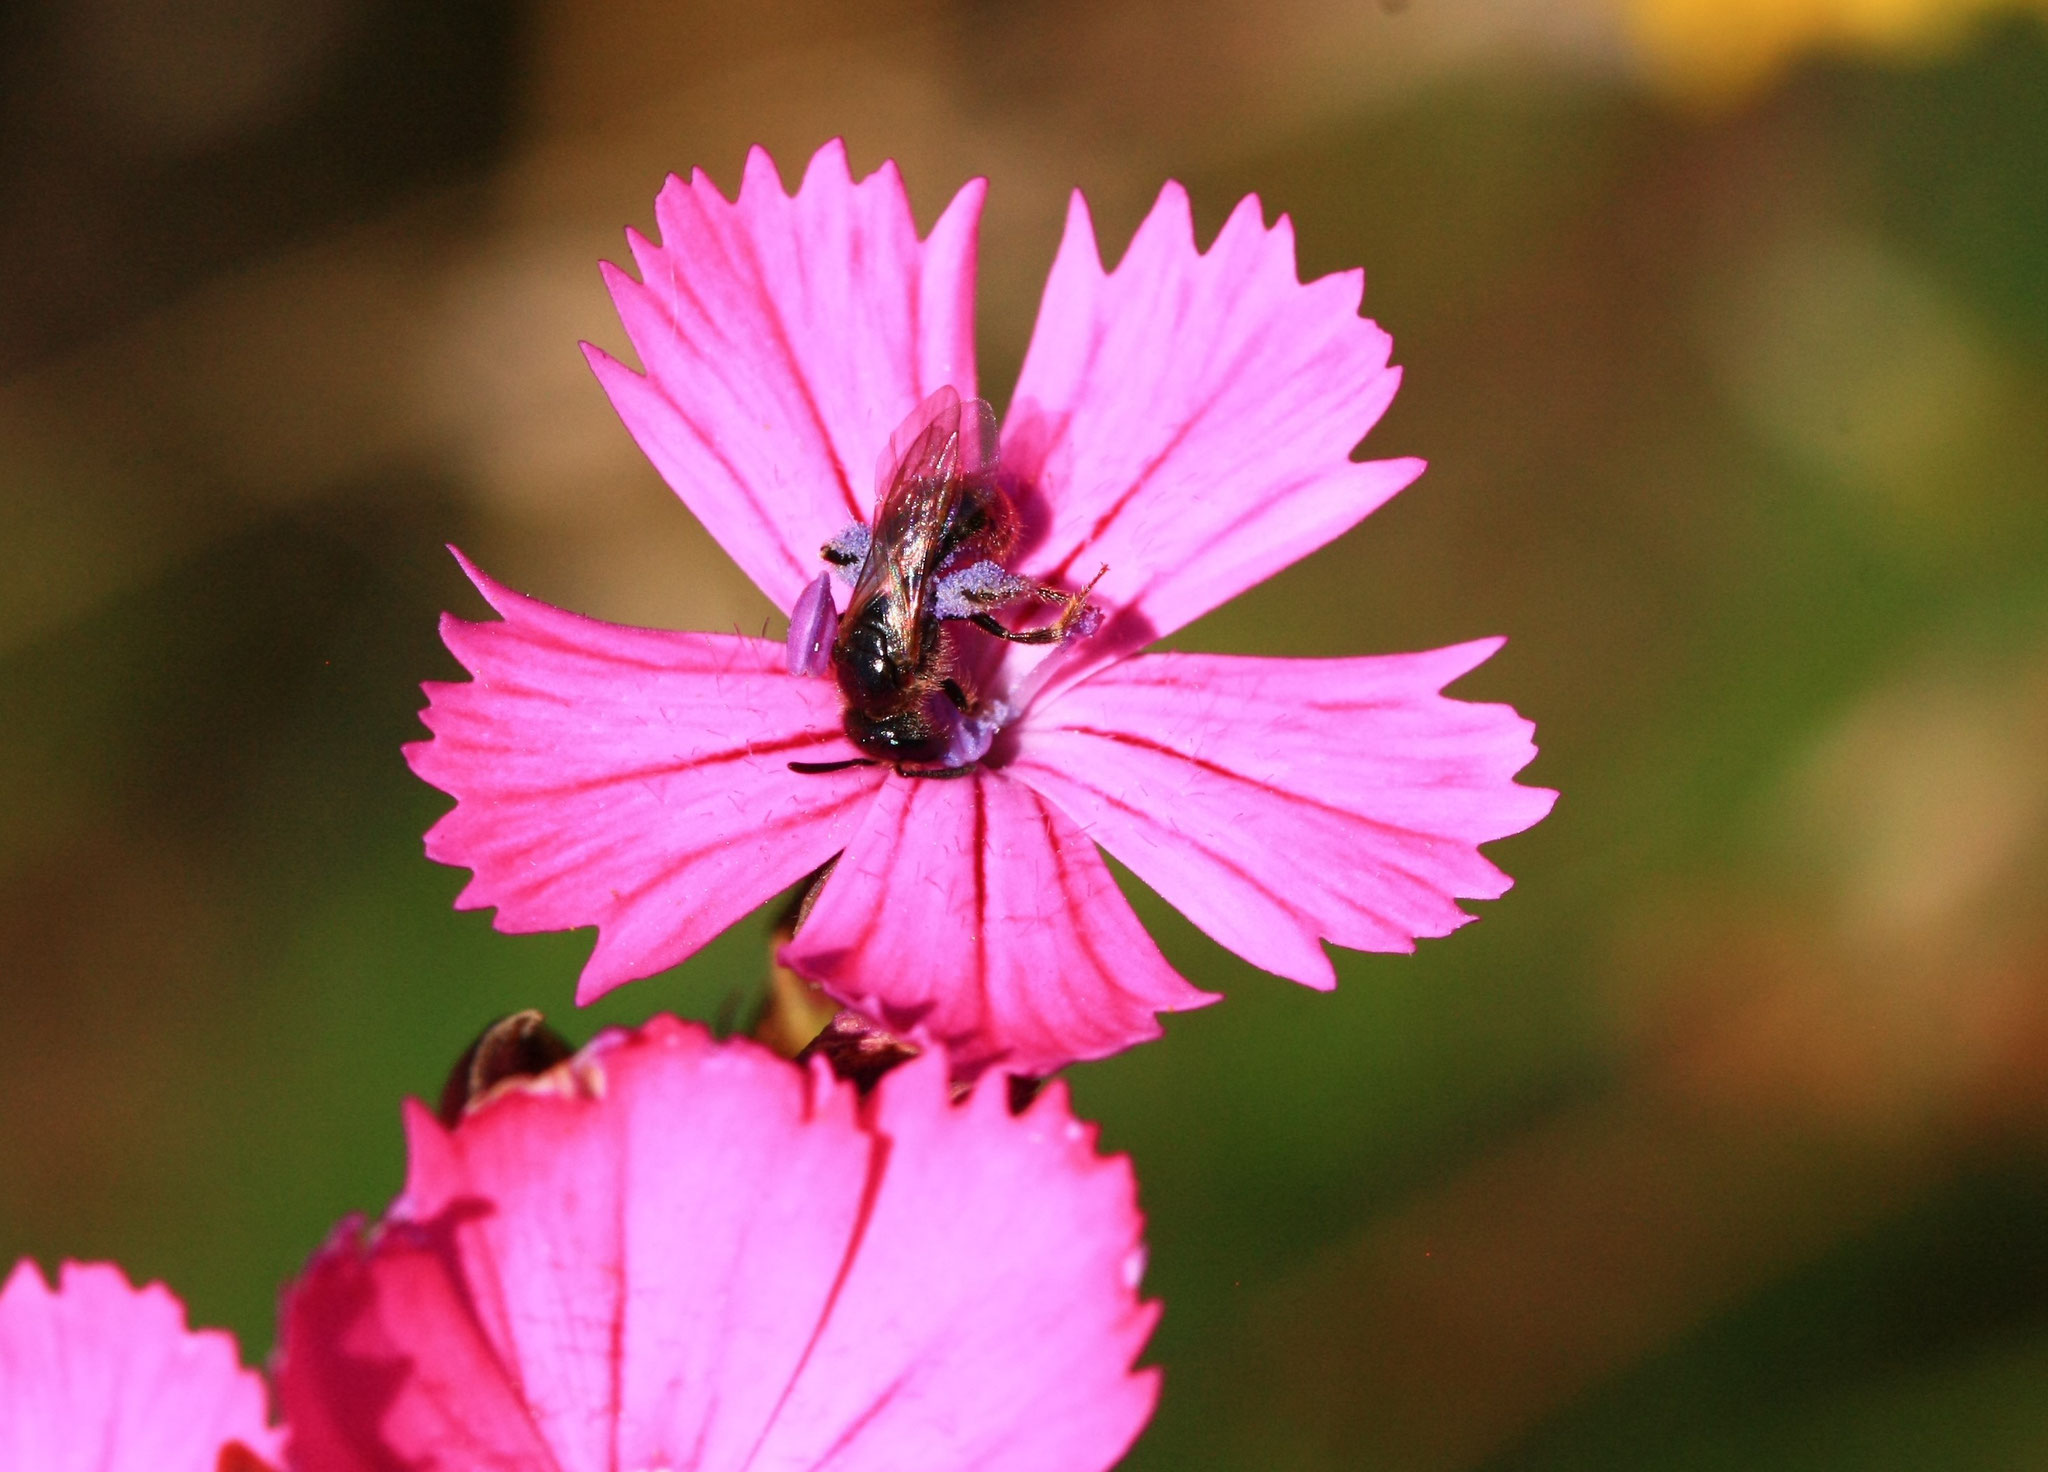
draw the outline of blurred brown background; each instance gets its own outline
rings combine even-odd
[[[417,838],[445,802],[403,770],[422,678],[450,677],[433,616],[478,608],[440,546],[457,541],[514,586],[599,616],[680,627],[760,627],[767,610],[638,457],[574,348],[621,342],[596,271],[670,170],[702,165],[730,188],[756,140],[794,172],[824,138],[844,133],[860,167],[898,158],[926,221],[968,175],[988,174],[980,340],[992,392],[1015,373],[1069,187],[1086,189],[1113,257],[1166,176],[1187,182],[1206,230],[1247,190],[1296,218],[1305,274],[1361,264],[1408,381],[1372,448],[1430,457],[1430,474],[1348,538],[1182,635],[1185,647],[1323,654],[1417,648],[1503,631],[1514,642],[1461,689],[1534,716],[1559,811],[1495,855],[1521,882],[1480,924],[1406,958],[1341,955],[1339,992],[1318,997],[1245,968],[1141,894],[1171,958],[1230,1004],[1172,1020],[1168,1043],[1078,1071],[1076,1094],[1143,1176],[1168,1392],[1134,1468],[2036,1468],[2048,1460],[2048,35],[2041,7],[1918,0],[1058,0],[575,6],[563,0],[29,0],[0,19],[0,999],[0,1255],[117,1257],[264,1349],[275,1288],[342,1211],[379,1206],[399,1180],[398,1096],[424,1092],[490,1016],[537,1004],[575,1035],[661,1008],[729,1016],[761,982],[763,927],[745,925],[680,971],[571,1011],[584,936],[504,938],[448,907],[462,876],[424,861]]]

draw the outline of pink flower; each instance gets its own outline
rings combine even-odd
[[[1158,1035],[1155,1013],[1209,1002],[1166,963],[1111,880],[1098,843],[1217,940],[1259,966],[1319,989],[1335,985],[1323,942],[1393,952],[1466,923],[1458,898],[1497,898],[1511,883],[1477,848],[1538,821],[1555,795],[1511,780],[1533,754],[1530,725],[1505,706],[1455,702],[1439,691],[1500,647],[1493,639],[1415,655],[1309,661],[1136,652],[1341,534],[1421,473],[1421,461],[1349,458],[1396,392],[1388,337],[1359,315],[1361,273],[1297,282],[1289,222],[1265,226],[1256,198],[1243,200],[1206,254],[1196,250],[1185,192],[1169,183],[1115,273],[1101,268],[1085,203],[1076,195],[992,471],[1016,508],[1018,533],[976,586],[1079,593],[1091,577],[1103,627],[1046,648],[998,643],[953,611],[940,636],[968,692],[948,749],[964,780],[896,776],[886,765],[794,770],[863,758],[841,729],[848,705],[832,678],[813,678],[834,612],[821,605],[822,544],[861,552],[875,505],[859,475],[890,443],[959,395],[963,474],[976,466],[972,297],[981,180],[967,185],[921,241],[893,165],[855,184],[838,142],[816,154],[794,199],[757,149],[735,203],[703,176],[670,180],[655,206],[662,244],[628,233],[641,281],[607,266],[607,279],[645,374],[586,349],[627,428],[695,514],[796,627],[790,642],[616,628],[535,603],[463,564],[503,621],[442,625],[473,683],[428,685],[432,739],[407,748],[415,771],[459,800],[426,838],[431,857],[475,870],[459,906],[495,906],[507,932],[598,926],[578,1000],[675,964],[773,894],[839,857],[786,961],[896,1031],[946,1046],[964,1075],[990,1065],[1034,1075]]]
[[[257,1374],[242,1368],[233,1338],[222,1331],[190,1331],[182,1304],[160,1283],[136,1289],[113,1264],[63,1263],[54,1293],[32,1261],[23,1258],[0,1290],[0,1469],[15,1472],[250,1472],[275,1455],[276,1434],[267,1423],[265,1387]]]
[[[1092,1472],[1115,1462],[1150,1417],[1158,1373],[1129,1369],[1157,1316],[1137,1295],[1140,1224],[1128,1162],[1099,1157],[1056,1084],[1015,1117],[995,1079],[953,1105],[943,1061],[931,1055],[903,1065],[863,1100],[819,1065],[806,1071],[746,1042],[718,1046],[699,1028],[662,1017],[636,1033],[606,1033],[568,1063],[489,1098],[451,1131],[412,1105],[408,1184],[386,1220],[368,1235],[344,1226],[285,1301],[277,1385],[291,1424],[293,1472],[737,1468]]]

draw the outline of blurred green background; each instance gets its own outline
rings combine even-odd
[[[1077,1099],[1141,1171],[1168,1389],[1132,1468],[2036,1468],[2048,1461],[2048,36],[2039,9],[1930,0],[1138,0],[408,3],[397,0],[39,0],[0,24],[0,1015],[0,1258],[114,1257],[264,1352],[277,1288],[342,1212],[379,1207],[400,1181],[399,1096],[431,1091],[479,1025],[534,1005],[575,1036],[656,1010],[729,1012],[761,984],[765,920],[742,926],[683,969],[572,1010],[587,935],[506,938],[449,906],[463,876],[424,861],[418,836],[446,804],[400,761],[425,679],[453,677],[434,615],[480,608],[440,547],[456,541],[514,586],[605,617],[680,627],[759,627],[766,610],[640,459],[575,352],[578,337],[621,346],[596,270],[670,170],[702,165],[730,188],[754,140],[794,168],[835,132],[864,167],[899,158],[924,220],[972,173],[993,178],[983,249],[983,380],[999,398],[1020,357],[1068,187],[1087,190],[1113,257],[1166,176],[1187,182],[1206,231],[1248,190],[1295,217],[1306,275],[1360,264],[1408,379],[1370,450],[1430,458],[1426,478],[1335,546],[1187,631],[1183,647],[1328,655],[1513,637],[1459,693],[1511,701],[1540,724],[1535,779],[1565,793],[1546,824],[1493,850],[1519,884],[1476,925],[1407,957],[1338,956],[1341,989],[1323,997],[1247,969],[1140,894],[1170,958],[1229,1004],[1170,1020],[1168,1043],[1073,1072]]]

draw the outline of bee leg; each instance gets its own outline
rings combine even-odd
[[[871,530],[863,523],[853,522],[836,534],[820,548],[820,557],[837,571],[849,576],[864,562],[872,542]]]
[[[1100,609],[1087,600],[1108,570],[1105,563],[1078,594],[1059,593],[1049,589],[1040,589],[1041,596],[1049,595],[1056,601],[1063,601],[1066,606],[1053,627],[1063,637],[1074,635],[1085,636],[1093,633],[1100,625],[1104,616]]]
[[[812,775],[833,773],[853,768],[872,766],[877,764],[873,759],[864,757],[826,762],[809,762],[791,761],[786,764],[789,770],[801,774]]]
[[[1035,645],[1056,643],[1063,637],[1062,631],[1057,625],[1042,629],[1026,631],[1010,630],[988,614],[974,614],[969,621],[985,632],[1010,642]]]
[[[1041,582],[1031,591],[1053,604],[1067,604],[1067,608],[1087,603],[1087,596],[1096,591],[1096,583],[1102,582],[1102,575],[1111,569],[1109,563],[1102,563],[1094,576],[1087,580],[1087,587],[1076,594],[1064,594],[1055,588],[1048,588]]]
[[[917,778],[939,780],[957,779],[971,775],[977,770],[976,764],[971,764],[940,768],[917,768],[899,764],[894,769],[897,775],[907,778]]]
[[[1084,635],[1093,631],[1101,613],[1086,600],[1107,569],[1104,565],[1080,593],[1069,593],[1041,586],[1028,589],[1042,599],[1064,604],[1063,612],[1054,624],[1043,629],[1020,631],[1007,628],[986,612],[972,615],[969,621],[985,632],[1011,642],[1039,645],[1061,642],[1077,633]]]
[[[963,713],[968,713],[975,709],[976,703],[956,679],[948,678],[941,682],[942,691],[955,708]]]

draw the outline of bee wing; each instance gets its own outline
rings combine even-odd
[[[954,389],[942,388],[925,401],[897,432],[884,459],[869,551],[850,599],[846,618],[852,620],[876,598],[887,598],[897,641],[914,660],[918,652],[918,628],[934,587],[945,532],[963,493],[965,474],[977,473],[993,459],[994,425],[992,411],[978,399],[963,405]]]
[[[998,455],[998,428],[992,407],[982,399],[962,399],[952,386],[943,386],[927,397],[894,431],[877,464],[875,495],[878,506],[886,497],[917,446],[936,427],[956,426],[960,441],[958,470],[961,475],[972,477],[993,471]]]

